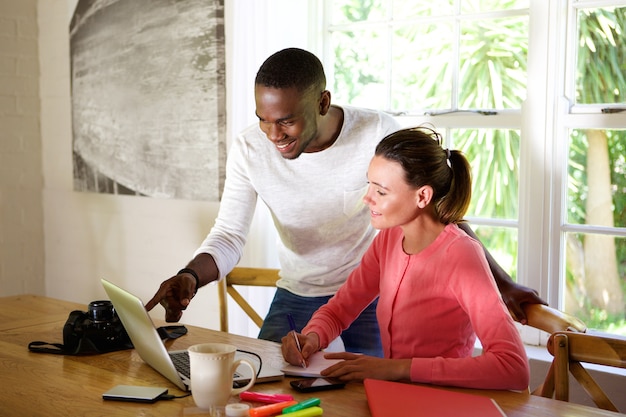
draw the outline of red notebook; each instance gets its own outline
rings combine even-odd
[[[418,416],[431,417],[503,417],[507,417],[493,399],[487,397],[404,383],[369,379],[365,379],[364,384],[370,411],[373,417],[414,417]]]

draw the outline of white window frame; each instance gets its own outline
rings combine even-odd
[[[565,207],[567,187],[568,147],[568,130],[575,127],[626,128],[625,114],[601,114],[599,106],[575,106],[566,97],[573,97],[576,44],[576,14],[579,7],[626,6],[626,0],[529,0],[528,82],[527,97],[520,110],[498,110],[498,116],[484,116],[473,114],[456,114],[433,116],[396,116],[403,125],[416,125],[426,122],[447,128],[479,128],[486,127],[519,129],[521,135],[519,191],[519,217],[517,222],[505,221],[506,225],[518,228],[518,282],[537,290],[549,304],[558,308],[563,307],[564,267],[564,233],[575,229],[565,223]],[[522,335],[526,343],[535,344],[545,343],[546,335],[533,329],[523,328]],[[324,38],[328,32],[323,30],[322,38],[317,40],[323,46],[325,67],[331,70],[332,52]],[[501,225],[502,221],[469,218],[475,224]],[[626,237],[626,228],[611,228],[610,232]],[[584,232],[608,232],[602,228],[585,227]],[[331,18],[326,11],[323,19],[325,29]]]

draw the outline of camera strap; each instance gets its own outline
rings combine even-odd
[[[34,341],[29,343],[28,348],[31,352],[40,353],[46,353],[66,355],[73,355],[77,353],[68,351],[64,345],[60,343],[52,343],[40,341]]]

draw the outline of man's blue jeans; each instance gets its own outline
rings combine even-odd
[[[328,301],[333,296],[315,297],[301,297],[283,289],[278,288],[259,334],[258,338],[278,342],[290,331],[287,315],[290,313],[294,318],[296,329],[300,332],[317,309]],[[379,330],[376,315],[377,298],[361,314],[341,336],[346,351],[380,357],[383,356]]]

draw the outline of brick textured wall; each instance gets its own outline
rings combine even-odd
[[[39,83],[37,0],[0,0],[0,296],[28,293],[44,294],[44,255],[42,191],[43,183],[41,149]]]

